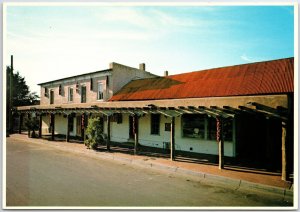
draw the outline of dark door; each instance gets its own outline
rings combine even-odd
[[[82,86],[81,91],[81,103],[86,103],[86,87],[84,86]]]
[[[129,116],[129,139],[134,139],[134,132],[133,121],[133,117],[131,116]]]
[[[50,90],[50,104],[54,104],[54,91],[52,90]]]

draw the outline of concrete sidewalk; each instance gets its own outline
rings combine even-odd
[[[83,143],[56,141],[49,141],[45,139],[36,139],[30,138],[25,134],[12,134],[7,140],[15,139],[27,142],[37,143],[43,145],[48,145],[64,151],[68,151],[91,157],[95,157],[103,159],[112,160],[129,163],[135,165],[157,169],[184,174],[195,176],[200,178],[217,182],[232,186],[235,189],[243,188],[248,189],[255,189],[277,193],[285,198],[292,199],[293,197],[293,183],[282,181],[280,174],[247,169],[243,169],[234,167],[225,167],[225,169],[219,171],[218,166],[214,165],[200,164],[176,161],[172,161],[166,158],[151,157],[142,155],[134,155],[111,151],[112,152],[88,150]]]

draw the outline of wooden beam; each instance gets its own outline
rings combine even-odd
[[[51,140],[54,141],[55,140],[54,136],[55,128],[55,114],[52,114],[50,115],[51,119]]]
[[[32,120],[31,119],[31,116],[29,112],[27,115],[28,121]],[[29,127],[28,128],[28,137],[30,137],[30,131],[31,131]]]
[[[282,180],[286,181],[287,179],[287,162],[286,145],[286,132],[287,124],[284,122],[282,122],[282,176]]]
[[[170,140],[170,144],[171,148],[170,155],[171,160],[174,161],[175,159],[175,117],[172,117],[171,120],[171,127]]]
[[[138,144],[139,136],[138,138],[139,130],[139,126],[138,119],[139,119],[137,115],[134,115],[133,119],[134,133],[134,140],[135,138],[134,147],[134,154],[136,155],[138,151]]]
[[[39,133],[38,137],[41,138],[42,136],[42,114],[40,114],[39,117]]]
[[[20,113],[19,118],[19,129],[18,133],[21,134],[23,121],[23,115],[24,114]]]
[[[110,151],[110,120],[111,122],[110,118],[112,117],[108,116],[107,117],[107,151]]]
[[[84,141],[85,139],[85,126],[86,118],[85,114],[82,114],[81,117],[81,140]]]
[[[71,117],[68,113],[67,118],[67,129],[66,138],[66,142],[69,142],[70,134],[70,119]]]
[[[224,167],[224,148],[223,131],[223,120],[219,117],[216,118],[217,124],[216,122],[217,128],[217,139],[219,147],[219,169],[223,169]]]

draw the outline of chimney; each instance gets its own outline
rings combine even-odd
[[[141,63],[140,65],[139,63],[139,69],[143,71],[147,70],[145,68],[145,63]]]
[[[168,71],[166,71],[168,70],[164,71],[164,76],[168,76]]]
[[[113,67],[114,62],[110,62],[112,63],[109,63],[109,69],[112,69]]]

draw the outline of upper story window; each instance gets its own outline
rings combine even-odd
[[[50,104],[54,104],[54,90],[50,90]]]
[[[151,114],[151,134],[155,135],[159,135],[160,129],[160,114]]]
[[[62,95],[62,85],[59,85],[59,95]]]
[[[98,82],[97,97],[98,100],[102,100],[103,98],[103,83],[102,82]]]
[[[87,86],[83,85],[81,87],[81,103],[86,103],[86,87]]]
[[[49,94],[47,93],[49,92],[48,88],[45,87],[44,90],[44,96],[47,97],[48,97]]]
[[[68,101],[71,102],[73,101],[73,89],[74,88],[70,87],[68,89]]]

